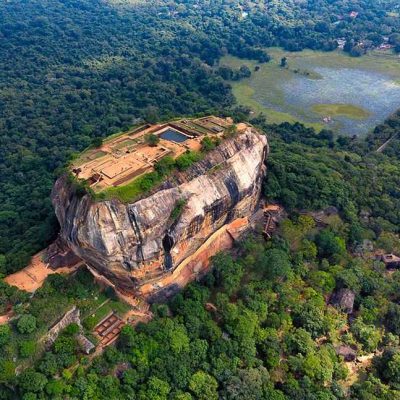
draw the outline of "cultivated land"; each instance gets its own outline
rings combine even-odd
[[[201,141],[207,136],[219,137],[232,125],[232,121],[212,116],[195,119],[186,119],[155,125],[145,125],[122,134],[112,137],[105,141],[101,147],[89,149],[83,153],[71,164],[70,169],[76,178],[87,182],[91,189],[96,193],[127,185],[142,176],[153,171],[156,163],[164,157],[169,156],[175,158],[189,151],[199,151],[201,147]],[[157,143],[149,143],[149,136],[158,137]]]
[[[237,69],[246,64],[252,72],[251,77],[232,83],[233,91],[238,102],[249,107],[256,113],[265,113],[269,122],[275,123],[300,121],[317,129],[328,128],[338,132],[349,134],[365,134],[398,108],[400,101],[400,78],[399,57],[387,51],[376,51],[359,58],[351,57],[340,51],[328,52],[304,51],[296,53],[287,52],[277,48],[267,49],[274,59],[269,63],[262,64],[249,60],[244,60],[229,56],[223,58],[220,64]],[[287,68],[281,68],[279,64],[282,57],[287,57],[288,64]],[[255,71],[257,65],[259,70]]]

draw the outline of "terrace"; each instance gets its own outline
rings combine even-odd
[[[92,148],[86,151],[76,160],[71,164],[71,170],[76,178],[86,181],[93,190],[98,193],[108,188],[126,185],[140,176],[153,171],[155,163],[167,155],[176,158],[187,151],[199,151],[201,147],[201,141],[206,136],[222,136],[227,128],[231,127],[233,123],[230,119],[224,119],[212,116],[195,119],[184,119],[163,124],[153,125],[146,125],[107,139],[100,148]],[[157,136],[158,140],[155,144],[148,143],[146,139],[149,135]]]

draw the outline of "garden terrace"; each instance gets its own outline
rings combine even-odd
[[[221,137],[228,128],[233,125],[233,120],[220,118],[213,116],[194,119],[184,119],[161,124],[152,125],[148,124],[105,140],[100,147],[90,149],[81,154],[79,158],[72,163],[70,168],[75,177],[86,182],[94,192],[98,193],[108,188],[122,186],[145,174],[153,171],[156,163],[166,156],[170,156],[174,159],[188,151],[199,151],[201,147],[201,142],[205,136]]]

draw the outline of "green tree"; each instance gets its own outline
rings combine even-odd
[[[27,369],[20,374],[18,378],[18,384],[23,392],[32,392],[37,393],[43,391],[47,383],[47,378],[42,374],[31,369]]]
[[[0,254],[0,275],[6,274],[7,270],[6,272],[6,258],[4,254]]]
[[[238,263],[233,260],[232,256],[226,253],[218,253],[213,259],[213,273],[215,277],[215,281],[216,285],[222,288],[230,296],[239,289],[240,283],[242,278],[244,274],[244,268]]]
[[[15,375],[15,365],[13,361],[8,360],[0,359],[0,383],[11,383]]]
[[[217,393],[218,384],[215,378],[203,371],[199,371],[192,375],[189,383],[189,387],[196,397],[196,399],[203,400],[218,400],[218,391]]]
[[[146,392],[141,394],[140,398],[144,400],[167,400],[169,392],[170,392],[170,388],[169,384],[165,381],[155,377],[151,377],[147,383],[146,388]]]
[[[267,394],[268,394],[273,385],[271,383],[269,374],[266,368],[262,367],[257,367],[259,368],[240,369],[237,374],[231,375],[228,379],[223,390],[223,398],[232,399],[238,399],[255,400],[259,399],[270,398]]]
[[[11,334],[11,330],[9,325],[7,324],[3,325],[0,325],[0,348],[7,344],[10,338]]]
[[[146,133],[144,140],[145,138],[145,143],[152,147],[154,147],[158,144],[160,140],[159,136],[155,135],[151,133],[147,134]]]
[[[388,310],[385,317],[385,323],[387,327],[390,331],[391,332],[397,335],[400,335],[400,306],[397,304],[391,302],[389,305]]]
[[[21,357],[26,358],[30,357],[34,355],[36,351],[36,342],[32,340],[27,340],[29,341],[22,341],[19,345],[19,352],[21,356]]]
[[[267,279],[272,280],[280,279],[284,279],[290,276],[292,271],[291,264],[287,253],[280,249],[274,248],[264,253],[260,262],[260,266],[263,270]]]
[[[58,372],[59,368],[56,355],[50,352],[46,352],[42,359],[40,360],[38,368],[40,372],[44,373],[46,376],[51,377],[55,375]]]
[[[309,332],[301,328],[299,328],[292,333],[288,333],[285,339],[286,345],[289,352],[294,355],[299,354],[306,355],[315,351],[316,347],[314,342]]]
[[[201,149],[203,152],[207,152],[213,150],[216,146],[215,142],[208,136],[206,136],[202,139],[201,144]]]
[[[96,148],[101,147],[103,144],[103,138],[99,137],[94,137],[92,140],[92,146]]]
[[[36,319],[33,315],[29,314],[24,314],[18,319],[17,326],[18,331],[23,334],[28,334],[33,333],[36,329]]]
[[[173,400],[192,400],[192,397],[190,393],[179,393],[175,395],[172,399]]]
[[[170,156],[166,156],[161,159],[155,164],[155,169],[160,175],[165,176],[171,173],[172,171],[175,167],[175,160]]]
[[[69,391],[69,387],[60,379],[56,380],[52,380],[46,384],[45,389],[46,393],[51,396],[52,396],[52,398],[59,396],[63,393],[67,391]]]
[[[337,236],[331,231],[329,229],[325,229],[319,233],[316,237],[316,241],[318,248],[319,256],[324,257],[331,258],[335,260],[343,256],[346,251],[346,247],[344,239]]]
[[[180,171],[183,171],[187,169],[196,162],[201,160],[202,156],[200,153],[193,151],[188,151],[176,158],[175,162],[177,167]]]
[[[381,332],[373,325],[366,325],[360,318],[356,318],[358,319],[352,324],[351,329],[352,332],[356,338],[362,345],[364,350],[368,352],[372,352],[376,350],[382,338]]]
[[[400,351],[396,348],[386,348],[382,355],[373,361],[375,365],[379,374],[382,378],[384,382],[396,386],[396,388],[400,388]]]

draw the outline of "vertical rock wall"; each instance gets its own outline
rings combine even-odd
[[[146,197],[132,203],[124,204],[117,200],[95,202],[87,195],[79,198],[65,176],[59,179],[53,189],[52,198],[56,213],[61,226],[61,237],[80,258],[126,293],[137,294],[147,292],[142,290],[145,285],[151,285],[149,292],[159,290],[166,277],[174,273],[190,257],[216,232],[236,220],[251,216],[259,200],[262,182],[265,172],[265,159],[268,153],[267,137],[249,126],[243,133],[225,141],[203,159],[184,173],[178,174]],[[184,204],[180,214],[175,220],[171,216],[177,204]]]

